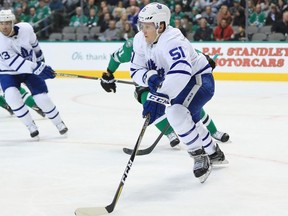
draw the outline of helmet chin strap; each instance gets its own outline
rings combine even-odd
[[[157,42],[159,38],[162,33],[159,33],[157,29],[156,35],[157,33],[155,40],[154,39],[153,44]]]
[[[159,26],[156,31],[156,36],[154,40],[151,44],[153,44],[157,42],[159,38],[162,33],[163,32],[159,33]]]

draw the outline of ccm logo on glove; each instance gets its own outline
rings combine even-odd
[[[149,93],[148,96],[147,100],[148,98],[148,100],[156,102],[162,104],[169,104],[169,99],[167,98],[156,95]]]

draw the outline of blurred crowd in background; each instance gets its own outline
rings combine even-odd
[[[40,40],[86,40],[117,41],[126,40],[134,36],[137,32],[138,13],[144,6],[155,1],[151,0],[122,0],[122,1],[110,0],[103,1],[95,0],[0,0],[1,9],[10,9],[14,11],[18,22],[29,22],[34,28]],[[191,41],[233,41],[270,40],[283,41],[288,40],[288,0],[181,0],[158,0],[156,1],[167,5],[171,11],[171,16],[170,25],[179,28],[184,35]]]

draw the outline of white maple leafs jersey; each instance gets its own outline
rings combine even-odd
[[[0,74],[7,74],[16,75],[26,73],[31,74],[33,73],[33,69],[37,66],[35,53],[39,52],[40,49],[37,38],[32,27],[29,23],[25,23],[21,23],[15,24],[14,28],[16,35],[9,37],[5,36],[0,32]]]
[[[194,75],[200,73],[212,73],[211,67],[207,67],[208,62],[205,56],[201,53],[197,53],[187,38],[184,37],[180,30],[169,26],[160,36],[157,43],[150,45],[146,43],[144,35],[142,31],[138,32],[135,37],[133,43],[133,52],[131,60],[131,64],[130,75],[137,84],[141,86],[147,86],[145,79],[145,75],[148,70],[157,70],[159,76],[165,78],[161,87],[156,92],[167,94],[170,99],[174,99],[182,90]]]

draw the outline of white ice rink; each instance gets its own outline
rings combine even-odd
[[[288,83],[260,82],[225,82],[217,81],[215,97],[204,107],[216,124],[218,129],[229,133],[233,143],[219,144],[230,162],[228,166],[213,169],[207,181],[202,185],[192,174],[193,160],[188,156],[183,145],[181,150],[174,150],[170,148],[167,137],[163,137],[159,144],[150,155],[136,157],[127,179],[122,193],[115,209],[111,216],[229,216],[288,216]],[[97,80],[77,79],[56,79],[47,81],[50,91],[50,95],[57,106],[63,119],[69,128],[69,135],[63,138],[49,120],[41,118],[37,113],[31,111],[40,132],[40,142],[31,140],[28,131],[17,118],[10,116],[4,109],[0,109],[0,216],[73,216],[76,208],[81,207],[106,206],[111,202],[130,156],[123,153],[122,148],[127,147],[133,148],[144,121],[141,116],[141,105],[137,103],[133,96],[134,87],[118,83],[117,94],[109,94],[103,91]],[[147,129],[140,148],[149,146],[160,133],[152,126]]]

